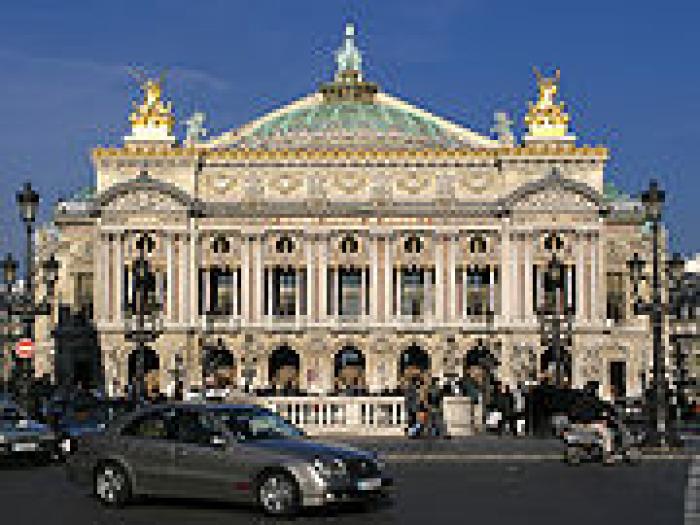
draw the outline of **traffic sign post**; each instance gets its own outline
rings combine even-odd
[[[35,349],[33,340],[28,338],[23,338],[18,341],[15,347],[15,353],[17,358],[24,359],[31,359],[34,355],[34,351]]]

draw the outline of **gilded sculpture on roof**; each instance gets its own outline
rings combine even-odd
[[[555,99],[558,89],[558,85],[560,78],[560,70],[556,69],[554,77],[544,77],[537,68],[533,68],[537,80],[539,95],[535,103],[530,102],[528,112],[525,118],[525,123],[528,127],[529,135],[533,137],[549,138],[564,137],[568,135],[569,116],[565,111],[563,102],[556,103]]]
[[[161,75],[161,78],[155,79],[152,78],[146,79],[141,83],[141,89],[143,93],[143,101],[140,103],[134,103],[134,110],[129,117],[132,127],[132,131],[135,135],[138,129],[163,130],[167,135],[171,135],[174,124],[174,117],[172,111],[171,103],[162,101],[162,85],[163,79]]]

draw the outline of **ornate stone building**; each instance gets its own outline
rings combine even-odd
[[[511,385],[547,373],[549,358],[542,344],[537,309],[546,299],[547,264],[554,251],[565,266],[554,299],[573,311],[569,376],[573,385],[595,380],[620,392],[637,393],[651,359],[648,320],[633,314],[625,262],[636,252],[651,261],[639,202],[611,192],[604,182],[607,148],[576,145],[563,104],[555,103],[559,73],[552,78],[538,76],[539,94],[526,115],[527,133],[520,143],[511,132],[506,115],[497,114],[494,138],[484,136],[395,98],[364,78],[352,26],[347,27],[334,78],[310,95],[217,137],[206,138],[200,114],[192,118],[184,142],[174,138],[172,108],[163,102],[160,82],[149,80],[131,118],[132,132],[119,147],[98,147],[91,152],[97,179],[95,191],[59,204],[40,253],[55,252],[62,265],[56,294],[66,320],[82,310],[96,334],[99,354],[79,371],[70,350],[61,349],[51,331],[61,324],[57,314],[36,333],[45,337],[37,370],[62,371],[67,381],[90,379],[87,370],[112,393],[123,393],[134,376],[133,344],[124,337],[133,321],[129,308],[135,297],[133,271],[144,234],[154,241],[145,254],[155,274],[151,296],[159,302],[158,337],[144,361],[152,386],[170,393],[179,366],[187,389],[223,368],[216,380],[260,387],[278,385],[324,393],[350,384],[373,392],[396,388],[406,374],[463,375],[469,352],[480,344],[498,361],[497,377]]]

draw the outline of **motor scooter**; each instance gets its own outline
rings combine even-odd
[[[603,451],[603,438],[599,431],[586,425],[573,424],[563,433],[563,438],[567,446],[565,459],[568,464],[575,466],[585,462],[603,462],[605,455]],[[637,465],[642,461],[642,455],[638,437],[630,432],[623,424],[619,423],[613,429],[612,441],[613,445],[612,455],[613,463],[622,462],[632,465]]]

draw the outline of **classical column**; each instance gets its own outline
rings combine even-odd
[[[571,265],[565,265],[566,272],[566,276],[567,280],[566,284],[567,288],[567,295],[566,299],[567,303],[567,308],[571,307],[573,303],[573,269]]]
[[[601,227],[598,234],[596,247],[597,251],[596,262],[598,271],[597,276],[598,281],[596,303],[598,309],[605,308],[606,300],[605,293],[606,295],[606,253],[604,248],[605,240],[603,226],[604,226],[604,222],[603,218],[599,218],[599,223]],[[602,313],[597,310],[597,314],[596,318],[599,319],[605,315],[605,310]]]
[[[183,323],[185,320],[185,302],[186,264],[186,244],[184,235],[180,235],[178,239],[179,270],[178,273],[178,302],[179,310],[177,318],[179,323]]]
[[[103,235],[101,236],[102,258],[102,273],[103,301],[103,320],[107,322],[110,320],[110,296],[109,298],[110,288],[109,284],[110,276],[110,243],[109,234]]]
[[[522,284],[518,277],[519,253],[518,247],[519,241],[516,233],[516,237],[511,247],[511,288],[513,293],[510,304],[512,319],[518,319],[521,317],[520,306],[520,288]]]
[[[301,274],[302,270],[300,266],[294,266],[294,272],[295,280],[294,278],[295,288],[295,323],[298,323],[300,319],[301,293]]]
[[[597,266],[597,251],[598,235],[591,239],[590,246],[590,274],[591,278],[589,310],[589,318],[593,321],[597,321],[597,273],[598,275]]]
[[[189,300],[188,304],[187,321],[190,326],[198,321],[198,313],[199,289],[198,282],[199,260],[199,249],[200,243],[198,238],[198,234],[194,227],[193,218],[191,221],[189,239],[188,266],[189,271],[187,276],[188,282],[188,288],[187,286]]]
[[[168,322],[173,322],[173,282],[174,278],[173,259],[172,239],[172,235],[166,232],[164,240],[166,248],[166,278],[167,282],[166,297],[166,318]]]
[[[336,308],[337,294],[337,287],[338,267],[332,266],[330,268],[330,284],[329,282],[330,290],[330,296],[329,313],[332,320],[338,313]]]
[[[207,267],[202,269],[202,277],[203,283],[202,290],[203,296],[204,315],[209,315],[211,311],[211,268]]]
[[[536,281],[535,284],[536,289],[535,292],[537,295],[537,309],[542,308],[544,301],[544,288],[543,290],[544,282],[544,276],[541,269],[539,265],[535,267],[535,277]]]
[[[327,239],[323,236],[318,243],[319,263],[319,305],[318,314],[319,322],[324,322],[327,318],[327,312],[328,304],[327,300],[328,296],[327,289],[328,285],[327,244]]]
[[[367,279],[366,268],[363,263],[360,270],[361,271],[360,294],[361,299],[360,304],[360,311],[361,321],[364,322],[364,318],[367,313],[365,308],[366,304],[366,299],[367,285],[366,281]]]
[[[401,298],[402,282],[402,270],[400,264],[396,270],[397,276],[395,294],[396,294],[397,316],[400,321],[402,314],[402,303]]]
[[[449,303],[448,318],[450,322],[454,322],[456,315],[456,269],[455,265],[456,251],[456,242],[454,238],[450,236],[448,270]]]
[[[315,308],[315,289],[316,285],[315,274],[315,267],[313,257],[313,251],[315,242],[313,236],[306,238],[305,245],[306,269],[306,317],[307,323],[313,322],[313,312]]]
[[[117,285],[116,288],[117,320],[122,323],[125,305],[124,304],[124,242],[125,242],[123,233],[117,233],[117,244],[116,263],[115,268]]]
[[[393,263],[390,252],[391,244],[391,239],[388,235],[384,240],[384,322],[390,322],[392,319],[392,295],[393,273]]]
[[[462,275],[462,321],[466,320],[467,316],[468,300],[468,267],[466,266],[461,267]]]
[[[267,273],[267,303],[268,307],[267,314],[266,313],[268,322],[271,322],[273,318],[274,307],[273,303],[274,297],[273,289],[274,283],[274,273],[275,269],[272,265],[266,268],[262,270],[260,279],[261,283]]]
[[[510,319],[511,307],[510,302],[511,274],[508,270],[509,266],[510,248],[510,226],[508,217],[504,217],[502,220],[500,253],[500,274],[501,310],[500,314],[503,321],[507,323]]]
[[[494,312],[495,302],[495,268],[493,264],[489,264],[488,269],[489,267],[489,311]]]
[[[434,315],[438,323],[444,319],[444,284],[443,280],[444,264],[444,237],[436,235],[437,242],[435,253],[436,258],[434,271],[435,273],[435,294],[434,301],[431,293],[427,293],[427,299],[430,303],[426,311]],[[429,276],[427,283],[427,287],[430,291],[431,280]]]
[[[378,261],[378,239],[376,235],[370,237],[370,305],[370,323],[376,323],[378,320],[378,305],[379,295],[378,278],[379,274]]]
[[[583,241],[585,237],[577,236],[577,240],[575,249],[576,253],[576,266],[577,270],[576,275],[576,317],[579,319],[583,318],[585,314],[584,295],[584,273],[585,269],[584,264],[584,258]]]
[[[126,252],[125,257],[131,262],[127,265],[126,280],[125,286],[126,288],[126,292],[127,302],[130,303],[133,299],[133,266],[132,268],[133,255],[131,252],[131,244],[132,240],[128,237],[127,233],[126,248]],[[99,277],[99,274],[96,275]]]
[[[248,236],[244,234],[241,240],[241,304],[241,317],[244,324],[253,320],[250,310],[250,245],[248,240]]]
[[[263,278],[264,280],[262,254],[263,236],[260,235],[255,237],[254,251],[255,249],[255,272],[254,276],[255,292],[255,322],[263,322]]]
[[[533,317],[533,294],[532,283],[533,279],[532,274],[532,238],[528,236],[525,237],[524,256],[524,266],[525,264],[524,273],[524,286],[525,290],[524,297],[525,305],[524,303],[525,317],[527,322],[531,321]]]
[[[427,268],[423,270],[424,280],[424,292],[425,296],[424,301],[425,305],[425,315],[424,317],[425,321],[430,321],[436,314],[436,310],[439,310],[441,303],[442,302],[433,297],[432,277],[434,269]]]
[[[231,320],[236,319],[238,312],[238,267],[234,266],[232,270],[232,305]]]

